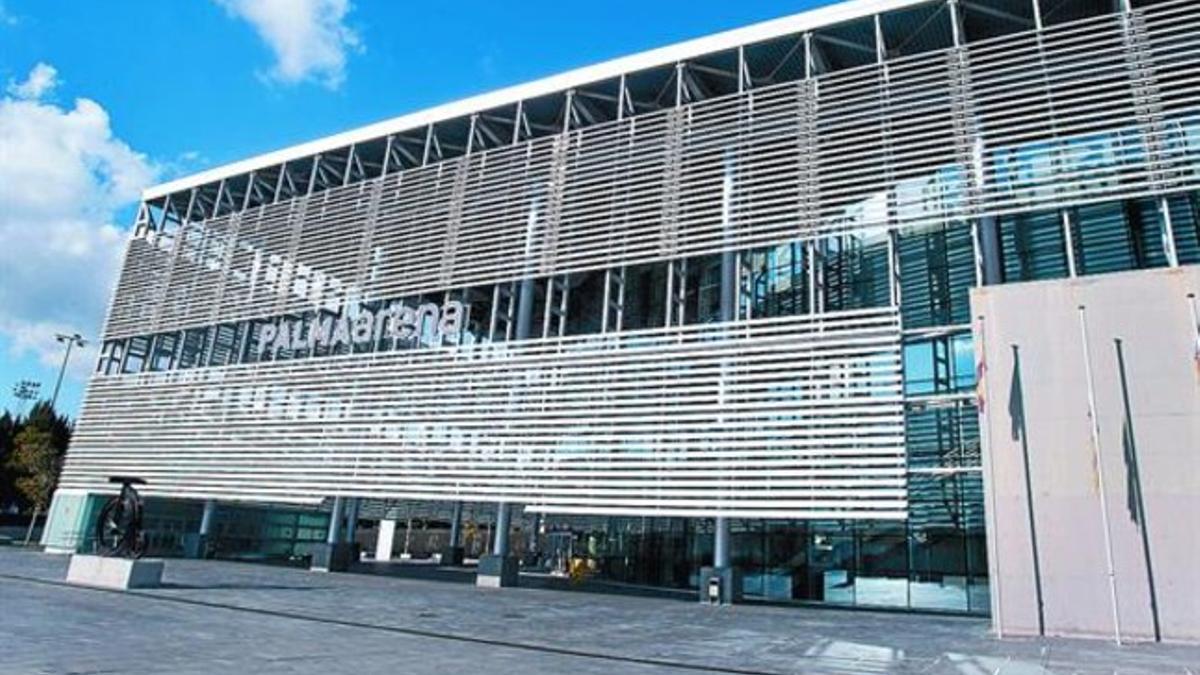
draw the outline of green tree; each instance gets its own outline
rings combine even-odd
[[[42,401],[33,407],[14,437],[12,449],[4,465],[17,495],[34,509],[26,537],[27,544],[39,515],[47,509],[57,483],[63,457],[71,437],[72,427],[68,418],[57,414],[48,402]]]
[[[5,510],[11,504],[19,503],[11,471],[7,467],[8,461],[13,450],[16,435],[20,427],[17,419],[6,410],[0,417],[0,511]]]
[[[15,438],[15,447],[8,463],[15,476],[15,487],[22,497],[33,506],[36,512],[45,510],[49,505],[50,498],[57,483],[60,461],[62,454],[61,450],[55,447],[53,434],[49,431],[28,424]]]
[[[38,428],[51,434],[52,444],[64,453],[72,435],[72,424],[68,417],[57,414],[49,401],[40,401],[33,406],[25,420],[23,426]]]

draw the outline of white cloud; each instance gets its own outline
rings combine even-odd
[[[250,23],[274,54],[275,62],[267,74],[268,79],[288,84],[309,80],[318,82],[331,89],[337,89],[345,79],[345,69],[348,52],[362,52],[363,46],[358,35],[343,22],[351,7],[349,0],[214,0],[232,16],[242,19]]]
[[[39,99],[51,92],[58,85],[57,71],[54,67],[40,61],[33,68],[24,82],[10,81],[6,89],[7,93],[19,99],[34,100]]]
[[[18,18],[6,9],[4,2],[0,1],[0,25],[11,26],[15,26],[19,23]]]
[[[125,241],[124,228],[114,223],[118,209],[138,200],[141,189],[156,178],[158,168],[112,133],[109,116],[100,104],[82,97],[69,108],[39,100],[51,87],[38,85],[0,98],[0,330],[9,340],[13,358],[31,354],[47,365],[58,365],[62,347],[53,339],[56,332],[77,332],[94,338],[98,335],[118,270]],[[37,72],[54,69],[39,63],[22,86],[36,81]],[[74,359],[78,373],[88,371],[94,360]]]

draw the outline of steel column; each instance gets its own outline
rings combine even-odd
[[[1063,233],[1066,258],[1068,269],[1068,276],[1072,278],[1076,277],[1078,272],[1076,261],[1073,230],[1069,211],[1064,209],[1061,213],[1062,229]]]
[[[510,504],[501,501],[497,506],[496,520],[492,550],[493,555],[503,558],[509,556],[509,544],[508,537],[510,522]]]
[[[211,535],[213,523],[215,519],[217,503],[216,500],[210,499],[205,501],[199,529],[199,535],[203,537],[207,537]]]
[[[737,319],[738,309],[738,269],[735,250],[727,248],[721,254],[720,305],[720,318],[723,323],[731,323]],[[722,221],[722,231],[727,243],[732,231],[732,205],[734,194],[735,165],[732,152],[726,150],[724,158],[724,172],[721,215]],[[713,567],[718,568],[730,567],[731,563],[729,540],[729,523],[727,517],[717,516],[714,521],[714,556]],[[727,369],[722,367],[722,381],[728,376]],[[724,381],[720,384],[724,391]]]
[[[327,534],[326,543],[331,545],[339,543],[341,539],[342,527],[342,519],[344,512],[344,499],[338,495],[334,500],[331,512]]]
[[[448,546],[452,547],[456,547],[460,545],[461,533],[461,522],[463,507],[463,503],[460,501],[454,503],[449,535]]]
[[[355,540],[357,527],[357,523],[360,511],[361,501],[359,498],[348,498],[348,507],[346,510],[346,521],[344,531],[345,543],[353,543]]]
[[[989,216],[978,219],[975,224],[977,231],[977,245],[979,249],[979,267],[981,271],[981,285],[990,285],[1003,283],[1002,244],[1000,236],[998,218]]]
[[[535,287],[535,280],[530,276],[525,276],[520,285],[515,332],[515,339],[519,341],[528,339],[531,333]],[[510,506],[507,502],[498,502],[495,535],[492,552],[497,557],[507,557],[509,550],[507,534],[508,530]],[[529,230],[527,234],[531,235],[537,220],[537,208],[536,203],[531,206],[530,216],[527,225]],[[526,254],[527,266],[531,252],[527,245]],[[527,235],[527,244],[532,240]]]
[[[1161,217],[1160,219],[1161,235],[1166,258],[1170,267],[1179,267],[1178,253],[1173,230],[1173,224],[1168,197],[1165,196],[1160,198],[1159,204]]]

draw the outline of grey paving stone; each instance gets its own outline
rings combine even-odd
[[[63,585],[67,558],[0,548],[0,673],[407,673],[642,673],[735,672],[865,675],[873,673],[937,673],[1022,675],[1028,673],[1174,673],[1200,675],[1200,647],[1143,644],[1118,647],[1104,642],[1060,639],[999,641],[990,636],[986,619],[755,605],[715,608],[684,600],[527,588],[489,590],[462,583],[361,574],[321,574],[295,569],[212,561],[168,560],[162,589],[122,593],[84,589]]]

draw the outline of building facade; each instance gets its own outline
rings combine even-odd
[[[347,498],[380,518],[471,523],[520,531],[514,544],[529,569],[549,569],[566,557],[587,557],[595,574],[618,581],[685,588],[704,584],[699,571],[715,559],[739,569],[745,595],[773,599],[993,614],[978,375],[983,371],[970,292],[979,287],[1200,263],[1200,7],[1190,0],[857,0],[628,57],[409,115],[151,188],[144,197],[104,329],[104,344],[65,465],[56,507],[79,513],[47,528],[49,538],[79,538],[87,515],[68,498],[107,493],[110,474],[145,477],[145,493],[196,520],[204,500],[339,512]]]

